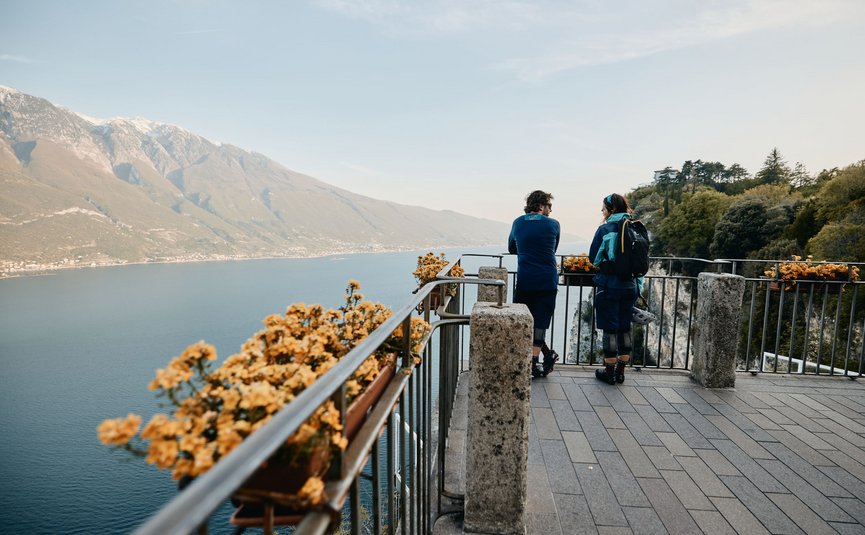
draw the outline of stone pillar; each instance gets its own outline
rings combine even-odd
[[[533,319],[525,304],[512,304],[499,308],[488,302],[479,302],[474,305],[470,321],[470,361],[466,463],[466,482],[464,528],[468,533],[524,534],[526,530],[528,442],[531,384],[530,360],[533,326]]]
[[[704,386],[710,388],[734,387],[735,381],[736,356],[739,337],[738,332],[739,321],[746,280],[742,276],[704,272],[699,274],[698,281],[696,311],[694,322],[696,327],[692,354],[691,377]]]
[[[483,279],[495,279],[504,281],[506,284],[502,287],[503,297],[502,302],[507,303],[507,289],[508,273],[507,268],[502,267],[480,266],[478,273],[478,278]],[[478,285],[477,301],[481,302],[498,302],[498,295],[499,287],[490,285]]]

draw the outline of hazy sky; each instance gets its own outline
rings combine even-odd
[[[521,212],[525,195],[536,188],[555,194],[553,214],[567,232],[590,237],[598,223],[601,198],[612,191],[625,192],[652,179],[653,171],[691,158],[739,164],[754,173],[774,146],[791,165],[801,161],[811,173],[865,159],[865,2],[858,0],[640,0],[618,1],[578,0],[279,0],[166,0],[132,1],[0,0],[0,83],[94,117],[137,116],[181,126],[211,139],[265,154],[289,168],[368,196],[509,222]]]

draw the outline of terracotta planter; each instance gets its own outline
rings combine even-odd
[[[260,528],[265,527],[269,520],[270,530],[274,526],[281,526],[298,524],[303,518],[306,512],[302,511],[296,511],[283,506],[273,505],[265,505],[262,503],[244,503],[239,506],[230,517],[229,522],[233,525],[244,528]],[[273,515],[271,519],[267,519],[268,513],[267,508],[273,509]],[[265,529],[265,533],[270,532]]]
[[[429,294],[430,302],[430,311],[434,313],[441,304],[441,292],[439,289],[435,289]],[[418,304],[417,309],[418,313],[423,313],[425,309],[425,304],[423,300],[422,302]]]
[[[795,285],[800,284],[800,292],[810,292],[813,286],[815,296],[822,294],[828,289],[828,294],[840,294],[844,285],[836,282],[803,281],[793,282],[791,287],[787,287],[785,291],[787,292],[791,292],[795,291]],[[784,281],[770,281],[768,286],[770,291],[780,291]]]
[[[241,527],[262,527],[294,524],[300,522],[308,510],[298,503],[296,496],[308,479],[314,476],[323,476],[329,465],[331,454],[328,446],[314,450],[306,463],[300,466],[294,466],[269,462],[261,467],[237,490],[232,498],[232,503],[238,507],[229,519],[231,524]]]
[[[296,500],[295,496],[310,477],[324,475],[329,466],[331,455],[329,446],[325,445],[312,451],[308,459],[299,466],[294,466],[272,462],[268,462],[253,473],[236,493],[236,499],[241,502],[254,501],[261,499],[268,499],[278,503],[290,503]]]
[[[346,435],[349,441],[353,439],[357,432],[365,421],[372,408],[381,396],[384,390],[395,374],[395,365],[391,364],[384,367],[379,374],[366,388],[363,393],[355,399],[349,407],[346,413],[346,422],[345,427]]]
[[[302,507],[296,506],[296,495],[311,476],[323,477],[330,464],[331,453],[329,447],[325,446],[312,451],[307,463],[300,466],[292,466],[270,462],[256,470],[235,494],[233,500],[238,507],[230,518],[230,523],[240,527],[261,527],[267,524],[269,514],[273,515],[270,525],[287,525],[299,523],[307,511]],[[379,399],[395,373],[395,364],[389,364],[384,367],[379,374],[351,404],[346,411],[345,433],[349,441],[355,436],[365,421],[372,408]]]
[[[590,287],[594,286],[593,278],[595,274],[587,273],[571,273],[565,272],[563,275],[564,284],[568,286],[586,286]]]

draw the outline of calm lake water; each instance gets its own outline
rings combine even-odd
[[[266,315],[283,312],[288,304],[299,301],[339,306],[348,278],[360,280],[365,297],[395,308],[407,302],[415,285],[412,275],[418,251],[306,259],[184,264],[142,265],[60,271],[50,275],[0,280],[0,505],[0,531],[7,533],[129,533],[176,494],[170,475],[124,453],[100,445],[95,428],[104,419],[124,416],[131,411],[142,415],[145,422],[160,409],[159,402],[147,387],[157,367],[162,367],[188,345],[202,339],[217,346],[220,361],[238,350],[242,342],[261,328],[261,321]],[[470,259],[466,269],[476,272],[478,265],[494,265],[490,260]],[[499,247],[472,251],[498,254]],[[447,251],[449,260],[464,251]]]

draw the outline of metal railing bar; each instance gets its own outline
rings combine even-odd
[[[838,328],[840,322],[841,314],[842,296],[839,288],[839,292],[837,300],[836,313],[833,323],[834,325],[831,349],[830,364],[830,374],[834,375],[837,342]],[[847,370],[845,365],[845,376]],[[829,287],[827,285],[827,293]]]
[[[824,288],[819,326],[818,348],[816,362],[816,375],[820,374],[820,364],[822,355],[824,335],[825,329],[828,288],[824,286]]]
[[[753,281],[750,286],[751,291],[751,295],[748,319],[748,333],[744,356],[745,370],[748,370],[748,362],[750,358],[754,325],[754,315],[756,307],[756,301],[757,283]]]
[[[863,371],[863,365],[865,365],[865,335],[863,335],[862,340],[860,344],[859,361],[859,374],[862,375]],[[865,333],[865,318],[863,318],[862,327],[862,332]]]
[[[808,302],[806,312],[806,321],[803,342],[803,352],[802,356],[803,364],[800,374],[804,374],[805,368],[804,364],[807,360],[808,354],[808,343],[810,331],[812,306],[813,304],[814,290],[813,286],[808,289]]]
[[[381,488],[380,459],[380,437],[373,442],[372,459],[372,505],[373,529],[375,535],[380,535],[382,528],[382,521],[381,498],[380,492]]]
[[[365,421],[345,450],[343,474],[343,478],[328,482],[329,495],[334,497],[327,503],[331,510],[340,511],[343,506],[346,495],[354,481],[361,472],[367,461],[370,452],[379,439],[380,433],[393,410],[398,400],[410,378],[404,371],[398,371],[384,391]]]
[[[389,411],[388,416],[388,422],[386,430],[387,434],[388,455],[387,456],[387,472],[388,476],[387,480],[388,526],[388,534],[393,535],[396,524],[395,518],[396,514],[395,493],[394,489],[395,481],[396,457],[396,449],[395,449],[397,434],[395,428],[395,415],[394,411]]]
[[[792,364],[792,360],[794,356],[795,331],[798,308],[800,289],[798,284],[795,289],[790,332],[789,355],[790,357],[787,361],[787,373],[791,373]]]
[[[664,313],[666,302],[665,295],[666,297],[666,288],[667,286],[666,281],[662,281],[661,286],[661,300],[660,315],[658,323],[658,336],[657,357],[658,361],[657,364],[659,368],[661,364],[664,320]],[[672,368],[672,357],[670,363],[670,368]]]
[[[415,412],[416,406],[414,402],[416,377],[409,379],[408,386],[408,419],[407,423],[409,431],[409,461],[408,465],[410,468],[406,473],[406,478],[409,482],[411,492],[409,504],[409,527],[411,533],[417,533],[415,524],[416,518],[416,502],[417,492],[415,472],[415,463],[417,443],[417,438],[415,430]]]
[[[356,475],[352,480],[350,488],[350,499],[351,505],[350,514],[352,535],[360,535],[360,516],[361,508],[359,486],[359,479]]]
[[[690,295],[688,313],[688,335],[686,338],[685,367],[688,370],[690,361],[690,350],[693,331],[693,316],[695,308],[697,280],[691,280],[690,289]]]
[[[673,313],[672,337],[671,340],[671,368],[674,367],[676,340],[678,317],[677,309],[679,301],[680,284],[681,280],[676,278],[675,285]]]
[[[407,517],[406,510],[406,478],[402,475],[400,482],[399,516],[402,535],[406,535],[406,521]],[[399,431],[397,435],[399,442],[399,473],[405,475],[408,473],[405,461],[407,456],[406,453],[406,440],[404,426],[400,425],[398,427]],[[407,393],[403,388],[400,393],[401,397],[401,402],[399,408],[398,417],[400,422],[405,422],[406,400]]]
[[[771,297],[771,290],[767,284],[766,290],[761,335],[761,342],[759,354],[762,356],[765,352],[768,320]],[[759,361],[759,371],[764,371],[763,360],[760,356]],[[747,365],[746,370],[750,369]]]
[[[783,322],[783,312],[786,292],[785,289],[785,285],[781,284],[780,287],[779,303],[778,310],[778,315],[776,323],[776,332],[774,350],[775,355],[779,355],[780,343],[780,339]],[[777,373],[778,363],[777,357],[774,362],[773,372]]]
[[[855,322],[856,303],[858,286],[854,285],[853,288],[853,293],[851,301],[851,307],[850,318],[848,326],[848,334],[845,355],[845,362],[844,369],[849,371],[850,357],[852,344],[853,338],[852,338]],[[863,338],[865,338],[865,333],[863,333]]]

